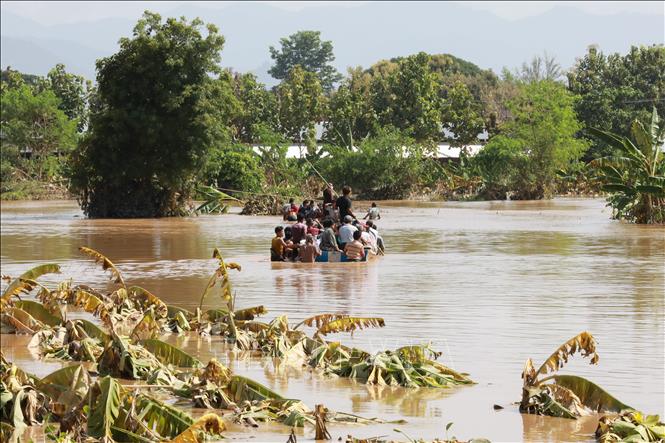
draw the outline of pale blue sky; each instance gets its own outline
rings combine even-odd
[[[195,3],[202,7],[212,9],[222,9],[235,2],[194,2],[122,1],[118,2],[92,1],[2,1],[0,8],[47,25],[69,23],[83,21],[93,21],[113,17],[134,19],[146,9],[166,13],[186,3]],[[665,16],[665,2],[659,1],[646,2],[642,1],[624,2],[532,2],[525,1],[503,2],[489,2],[462,2],[474,9],[487,11],[505,19],[518,19],[540,14],[549,10],[558,4],[565,4],[589,13],[600,15],[630,12]],[[259,3],[269,3],[282,9],[295,11],[307,8],[315,8],[324,4],[335,4],[340,7],[349,8],[366,2],[301,2],[293,1],[279,2],[255,2]]]

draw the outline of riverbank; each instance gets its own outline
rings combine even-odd
[[[0,195],[0,201],[25,201],[56,200],[74,200],[74,198],[64,185],[56,182],[42,182],[34,180],[23,180],[21,181],[11,181],[2,183]]]

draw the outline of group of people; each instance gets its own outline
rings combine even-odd
[[[271,246],[271,261],[291,261],[313,262],[325,251],[343,252],[349,261],[362,261],[367,253],[382,253],[384,249],[383,240],[379,234],[375,221],[381,218],[378,206],[374,202],[363,219],[367,222],[360,222],[352,211],[351,188],[345,185],[341,195],[335,201],[333,186],[329,183],[323,193],[323,206],[319,206],[312,200],[305,200],[299,208],[292,199],[283,208],[283,217],[285,221],[297,221],[292,226],[276,226]]]

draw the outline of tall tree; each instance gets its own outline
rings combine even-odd
[[[235,73],[233,80],[233,86],[235,95],[240,104],[239,112],[233,122],[234,130],[236,139],[244,143],[254,143],[258,141],[259,137],[259,126],[266,126],[272,129],[277,129],[278,125],[278,118],[277,101],[274,93],[266,89],[264,84],[258,82],[256,76],[250,73],[243,74]]]
[[[481,114],[480,107],[464,83],[458,81],[451,88],[446,90],[442,113],[443,128],[449,133],[446,138],[449,142],[451,146],[459,147],[463,147],[477,142],[478,135],[484,130],[484,122]]]
[[[554,81],[558,81],[562,79],[563,75],[563,71],[560,65],[554,56],[551,56],[545,51],[542,56],[538,55],[533,57],[529,63],[523,63],[520,69],[516,71],[516,76],[522,81],[528,83],[536,82],[545,80]]]
[[[45,86],[51,89],[60,100],[59,108],[71,119],[77,120],[77,127],[80,132],[87,126],[88,120],[88,97],[92,89],[92,84],[89,80],[87,81],[81,76],[69,73],[67,73],[63,64],[57,64],[48,74],[45,80]]]
[[[97,61],[97,106],[91,116],[89,134],[73,156],[72,189],[78,194],[85,213],[92,217],[150,217],[180,214],[193,185],[192,179],[203,164],[209,148],[227,133],[230,85],[225,85],[224,76],[216,80],[209,74],[220,74],[219,62],[224,40],[214,25],[207,25],[203,33],[203,21],[170,18],[165,21],[156,13],[146,12],[134,28],[132,38],[121,38],[119,52]]]
[[[418,141],[437,139],[440,133],[441,117],[441,101],[439,95],[440,85],[435,74],[429,68],[430,56],[422,52],[402,59],[398,63],[398,68],[390,73],[385,82],[381,79],[377,79],[375,86],[375,109],[383,126],[389,124],[406,132]]]
[[[287,79],[278,85],[276,89],[279,109],[279,116],[280,126],[284,135],[297,143],[301,144],[311,137],[317,123],[322,120],[325,107],[325,99],[322,88],[318,79],[314,73],[306,71],[299,66],[292,69]]]
[[[276,49],[273,45],[269,48],[271,57],[275,63],[268,72],[275,78],[281,80],[286,79],[294,67],[299,66],[304,70],[316,74],[324,91],[328,92],[332,91],[334,84],[343,78],[331,64],[334,60],[332,41],[321,41],[320,31],[300,31],[285,38],[280,39],[281,49]]]
[[[633,47],[627,55],[614,54],[605,55],[595,47],[590,47],[586,55],[578,61],[568,75],[569,89],[581,97],[576,106],[576,112],[586,128],[596,128],[614,133],[624,137],[631,137],[631,122],[635,120],[650,121],[652,107],[655,106],[659,115],[665,115],[665,46],[661,45]],[[594,139],[588,154],[589,158],[606,156],[611,154],[613,147],[601,139]]]
[[[3,89],[1,96],[2,119],[1,123],[3,160],[10,157],[9,153],[15,153],[12,157],[14,167],[18,167],[30,176],[38,180],[47,180],[58,173],[59,154],[72,150],[76,142],[76,123],[68,118],[58,107],[60,102],[52,90],[43,90],[39,91],[19,81],[15,81],[12,85]],[[18,156],[19,150],[30,156],[29,160],[24,161]]]

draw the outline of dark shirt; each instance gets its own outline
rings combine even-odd
[[[340,220],[343,220],[346,215],[350,215],[350,211],[352,204],[351,199],[346,196],[342,196],[337,199],[336,204],[336,205],[339,210],[340,216]]]

